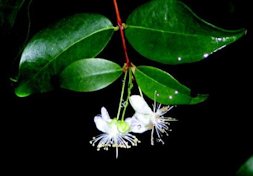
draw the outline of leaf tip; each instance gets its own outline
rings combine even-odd
[[[207,100],[207,99],[209,95],[207,94],[198,94],[196,97],[192,98],[190,104],[196,104],[201,103]]]
[[[17,97],[22,97],[20,98],[25,97],[26,97],[30,95],[32,92],[30,88],[23,84],[20,85],[15,89],[15,93]]]
[[[253,174],[253,156],[252,156],[238,169],[240,170],[238,170],[236,175],[239,176],[252,176]]]
[[[247,33],[247,29],[246,28],[242,28],[237,30],[237,34],[235,38],[236,38],[236,40],[246,35]]]

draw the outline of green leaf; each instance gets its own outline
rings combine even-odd
[[[237,173],[237,176],[252,176],[253,174],[253,156],[251,156],[240,168]]]
[[[54,88],[52,84],[52,78],[59,75],[60,72],[68,65],[77,60],[85,58],[93,58],[99,54],[107,44],[113,34],[114,28],[111,22],[106,17],[96,14],[78,14],[61,21],[57,24],[49,28],[42,31],[33,37],[24,50],[21,57],[20,66],[19,84],[16,90],[16,95],[20,97],[24,97],[36,92],[46,92],[51,90]]]
[[[192,97],[191,94],[191,90],[185,86],[180,83],[168,73],[164,71],[154,67],[148,66],[139,66],[134,70],[134,74],[138,85],[141,89],[145,95],[154,100],[155,98],[157,102],[158,102],[162,104],[174,105],[179,104],[196,104],[205,101],[207,97],[207,95],[197,95],[196,97]]]
[[[89,58],[91,59],[85,59],[79,60],[71,64],[64,69],[60,76],[61,87],[75,91],[84,92],[89,92],[98,90],[104,88],[114,82],[123,72],[122,68],[117,64],[111,61],[103,59],[93,58]]]
[[[214,52],[237,40],[246,33],[245,29],[233,30],[226,30],[215,26],[205,21],[192,12],[191,9],[181,2],[173,0],[152,0],[133,11],[128,18],[126,22],[127,27],[125,31],[127,39],[130,43],[140,54],[149,59],[166,64],[176,64],[189,63],[199,61]]]

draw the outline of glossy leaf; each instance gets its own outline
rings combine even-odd
[[[152,60],[166,64],[178,64],[195,62],[207,57],[210,54],[237,40],[246,33],[244,29],[234,30],[226,30],[215,26],[205,21],[192,12],[191,9],[181,2],[173,0],[153,0],[141,6],[132,12],[126,21],[127,27],[125,31],[127,39],[133,47],[143,56]]]
[[[66,66],[77,60],[85,58],[91,58],[97,56],[107,44],[113,34],[114,28],[111,22],[106,17],[96,14],[78,14],[76,15],[61,21],[52,27],[42,31],[33,37],[24,50],[21,58],[20,65],[19,85],[16,89],[16,95],[22,97],[29,95],[36,92],[46,92],[53,89],[52,82],[53,77],[58,75]]]
[[[134,73],[138,86],[139,86],[145,95],[152,99],[156,99],[156,101],[162,104],[172,105],[181,104],[196,104],[205,101],[207,97],[207,95],[197,95],[196,97],[192,97],[191,94],[191,90],[177,81],[176,79],[166,72],[157,68],[149,66],[139,66],[135,69]]]
[[[90,58],[92,59],[85,59],[79,60],[73,63],[66,67],[60,76],[61,86],[63,88],[69,89],[74,91],[85,92],[95,91],[104,88],[114,82],[123,72],[122,68],[117,64],[113,62],[108,60],[95,58]]]

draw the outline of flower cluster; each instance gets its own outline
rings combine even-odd
[[[103,149],[107,151],[109,147],[116,147],[116,159],[118,156],[118,148],[129,148],[132,146],[136,146],[140,141],[133,135],[130,133],[143,133],[151,129],[151,145],[154,145],[154,130],[156,133],[158,142],[165,143],[162,139],[163,134],[168,135],[168,132],[171,131],[169,127],[171,121],[176,121],[176,119],[169,117],[162,116],[173,108],[173,106],[167,106],[161,107],[161,104],[157,105],[154,103],[152,111],[142,96],[136,95],[132,95],[129,99],[130,104],[135,111],[134,115],[124,120],[118,120],[117,118],[111,119],[108,112],[107,112],[106,108],[102,107],[100,115],[95,116],[94,121],[98,130],[99,130],[103,133],[93,138],[90,142],[93,146],[97,145],[97,150]]]

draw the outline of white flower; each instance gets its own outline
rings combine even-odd
[[[155,101],[153,107],[153,112],[146,102],[143,97],[142,97],[138,95],[132,95],[129,100],[131,105],[135,111],[135,113],[132,118],[130,118],[126,119],[126,122],[130,124],[131,128],[131,131],[135,133],[142,133],[148,130],[152,130],[151,133],[151,145],[154,145],[154,128],[155,130],[158,138],[157,140],[158,142],[162,142],[164,145],[164,142],[161,138],[164,133],[168,136],[168,131],[172,131],[169,129],[170,121],[176,121],[176,119],[175,118],[167,117],[162,116],[174,107],[172,106],[167,106],[161,107],[161,103],[157,106]]]
[[[94,121],[97,128],[99,130],[104,133],[92,138],[93,139],[89,142],[94,146],[95,146],[97,142],[97,148],[98,152],[102,147],[104,150],[108,150],[109,147],[115,147],[116,149],[116,159],[118,156],[118,147],[123,148],[129,148],[132,146],[137,146],[137,143],[140,142],[135,136],[129,133],[130,131],[130,127],[128,123],[122,120],[112,119],[110,117],[106,109],[107,108],[102,107],[101,110],[101,115],[99,115],[95,116]]]

